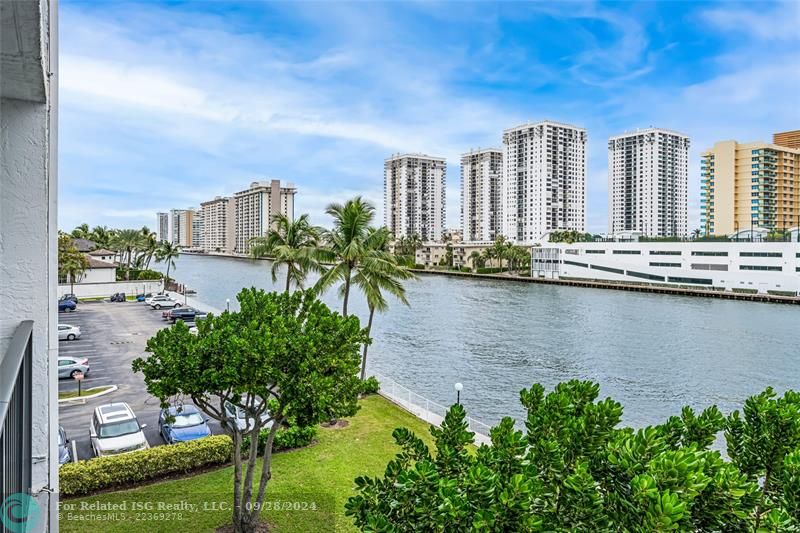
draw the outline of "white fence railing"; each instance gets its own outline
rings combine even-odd
[[[448,408],[425,397],[418,394],[385,375],[373,372],[371,373],[380,383],[380,394],[421,419],[436,426],[440,426],[444,419]],[[490,426],[471,417],[467,417],[468,430],[475,433],[476,444],[490,444]]]

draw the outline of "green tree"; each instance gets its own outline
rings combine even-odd
[[[281,265],[286,267],[286,282],[285,289],[288,293],[292,282],[299,288],[303,287],[309,271],[323,272],[324,268],[320,261],[320,233],[319,229],[310,224],[307,213],[302,215],[294,221],[282,214],[276,214],[272,220],[272,225],[267,235],[263,237],[256,237],[251,242],[251,256],[255,258],[266,257],[272,258],[271,276],[273,282],[277,282],[277,275]]]
[[[436,450],[431,453],[420,438],[403,428],[393,433],[401,451],[379,478],[356,478],[357,494],[346,503],[346,512],[359,528],[371,531],[596,531],[601,532],[636,531],[755,532],[800,531],[800,394],[790,391],[779,398],[770,389],[745,401],[744,417],[735,412],[726,418],[714,405],[698,413],[688,407],[662,424],[635,430],[619,427],[623,407],[612,399],[598,400],[599,386],[590,382],[574,381],[559,384],[549,394],[538,384],[519,394],[527,415],[524,433],[507,417],[490,431],[491,446],[481,445],[474,454],[466,447],[472,442],[462,405],[452,406],[440,429],[431,428]],[[724,427],[730,461],[709,448]]]
[[[481,252],[474,250],[469,254],[469,259],[472,266],[472,270],[474,271],[478,268],[483,267],[485,261],[481,253]]]
[[[120,261],[126,263],[126,280],[129,280],[131,266],[134,259],[134,255],[141,243],[142,235],[139,230],[131,229],[118,230],[111,243],[113,248],[120,253]]]
[[[368,230],[374,216],[375,208],[359,196],[342,204],[333,203],[328,206],[326,213],[333,217],[333,229],[324,232],[323,237],[325,247],[320,253],[320,257],[323,261],[334,264],[320,278],[316,285],[316,290],[320,292],[325,290],[338,282],[342,283],[340,293],[343,299],[342,315],[347,316],[350,291],[353,276],[372,248],[369,238],[376,236]]]
[[[167,267],[164,279],[164,290],[169,280],[170,268],[176,268],[175,261],[180,255],[180,248],[172,243],[167,241],[162,241],[160,244],[155,256],[157,262],[165,262]]]
[[[219,316],[210,316],[199,324],[196,336],[182,323],[161,330],[146,344],[149,357],[135,359],[132,370],[143,373],[148,392],[159,399],[165,407],[173,397],[189,397],[204,413],[220,422],[233,441],[233,528],[236,533],[255,532],[259,525],[259,516],[271,476],[272,452],[275,434],[284,421],[291,418],[300,426],[314,425],[322,421],[355,414],[360,383],[357,374],[360,360],[359,347],[368,340],[356,317],[343,317],[315,298],[313,291],[286,293],[268,293],[254,289],[242,289],[238,297],[240,312],[224,312]],[[260,469],[256,468],[261,447],[254,445],[244,448],[245,437],[255,444],[262,428],[269,428]],[[244,412],[244,427],[229,421],[226,404]]]
[[[88,224],[84,223],[75,228],[71,233],[71,237],[78,239],[89,239],[90,233]]]
[[[508,249],[508,245],[511,244],[504,235],[498,235],[491,249],[493,253],[493,257],[497,259],[498,263],[497,267],[502,269],[503,264],[503,260],[506,256],[506,253]]]
[[[58,240],[58,268],[59,276],[68,279],[70,284],[70,292],[74,294],[74,285],[75,281],[80,281],[85,272],[89,267],[89,262],[87,256],[78,250],[73,243],[73,238],[65,234],[60,234]]]
[[[375,312],[385,312],[388,308],[388,303],[383,293],[389,293],[405,305],[409,305],[402,281],[415,278],[414,274],[405,267],[398,264],[397,260],[389,251],[391,233],[385,228],[370,228],[365,241],[369,247],[368,252],[353,278],[353,282],[365,296],[369,311],[369,316],[365,334],[370,335]],[[363,381],[366,376],[366,367],[368,347],[369,343],[365,343],[363,347],[360,376]]]
[[[95,242],[99,248],[104,248],[109,249],[115,232],[104,226],[95,226],[89,233],[88,239]]]

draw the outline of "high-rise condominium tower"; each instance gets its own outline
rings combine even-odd
[[[569,230],[586,231],[586,199],[585,195],[587,166],[586,153],[587,134],[586,129],[547,120],[536,123],[530,123],[505,130],[503,136],[503,166],[502,199],[503,235],[518,243],[529,243],[537,240],[544,234],[553,230]]]
[[[794,130],[790,131],[773,133],[773,144],[784,147],[796,149],[800,149],[800,130]]]
[[[759,142],[739,144],[735,141],[722,141],[701,155],[701,230],[710,235],[729,235],[744,230],[758,227],[773,230],[788,229],[800,225],[800,149]]]
[[[464,241],[492,241],[502,232],[501,213],[502,149],[483,149],[468,152],[461,156],[461,207],[462,237]]]
[[[249,253],[250,247],[250,240],[254,237],[264,236],[268,231],[274,214],[281,213],[293,221],[294,215],[294,197],[296,190],[292,184],[282,187],[279,180],[252,182],[248,189],[235,193],[234,197],[235,207],[235,252],[245,254]]]
[[[202,248],[208,252],[218,252],[229,253],[233,252],[235,245],[235,203],[233,198],[216,196],[213,200],[201,203],[204,229],[203,233]]]
[[[608,143],[609,213],[609,232],[633,231],[656,237],[684,237],[688,235],[688,164],[689,138],[681,133],[657,128],[650,128],[611,137]]]
[[[397,237],[406,237],[416,234],[424,241],[437,241],[441,239],[445,221],[445,196],[446,166],[445,159],[421,154],[399,154],[385,160],[384,173],[384,209],[385,225]]]
[[[196,211],[192,208],[186,209],[172,209],[170,213],[172,221],[172,243],[175,245],[188,248],[194,247],[193,231],[197,226],[193,221]]]
[[[157,234],[159,242],[166,241],[171,241],[169,229],[169,214],[165,212],[158,212],[157,215],[157,222],[158,234]]]

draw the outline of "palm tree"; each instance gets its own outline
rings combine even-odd
[[[472,270],[474,271],[479,268],[479,264],[483,262],[483,258],[480,252],[474,249],[469,256],[470,261],[472,266]]]
[[[367,252],[363,260],[353,278],[353,282],[365,296],[369,311],[369,316],[366,331],[369,337],[373,321],[375,311],[383,312],[388,309],[388,304],[383,294],[384,291],[394,296],[405,305],[409,305],[405,295],[405,289],[402,284],[401,280],[414,279],[415,275],[405,267],[399,264],[396,259],[389,251],[391,233],[385,228],[369,228],[365,239]],[[360,378],[365,379],[368,343],[364,343],[363,349]]]
[[[151,232],[144,234],[144,230],[148,228],[143,228],[143,234],[142,241],[140,244],[140,250],[143,258],[142,265],[143,269],[149,269],[151,261],[158,251],[160,244],[155,233]]]
[[[126,280],[129,280],[130,270],[133,257],[135,251],[140,244],[141,239],[141,235],[140,231],[132,229],[124,229],[118,231],[113,240],[112,245],[121,255],[121,261],[126,261],[127,266],[126,271]]]
[[[695,228],[692,233],[692,238],[694,239],[699,239],[702,233],[700,229],[699,228]]]
[[[273,216],[271,228],[266,236],[253,238],[251,242],[251,256],[255,258],[264,257],[272,257],[271,273],[273,282],[277,282],[277,273],[282,265],[286,265],[287,270],[285,291],[289,292],[292,281],[297,287],[302,288],[309,271],[323,272],[324,268],[320,261],[320,231],[310,223],[307,214],[301,215],[297,220],[293,221],[283,214],[277,214]]]
[[[84,223],[74,229],[71,234],[72,237],[78,239],[88,239],[89,235],[89,228],[88,224]]]
[[[508,244],[510,244],[503,235],[498,235],[493,245],[492,249],[494,253],[494,257],[498,258],[498,267],[502,270],[502,262],[506,252]]]
[[[327,206],[326,213],[332,216],[334,220],[334,227],[323,234],[323,239],[327,248],[321,250],[321,259],[334,265],[323,274],[316,285],[316,291],[320,293],[340,280],[343,284],[340,292],[343,297],[343,316],[347,316],[350,289],[353,275],[367,254],[370,247],[369,238],[376,238],[374,233],[368,232],[369,224],[373,220],[375,208],[359,196],[342,204],[334,203]]]
[[[111,230],[105,226],[95,226],[89,233],[88,239],[96,243],[99,248],[109,248],[111,245],[111,241],[113,237],[113,230]]]
[[[78,251],[72,242],[72,237],[68,235],[59,235],[58,242],[58,270],[59,276],[69,279],[70,285],[70,292],[74,294],[74,282],[80,280],[89,266],[88,257],[83,253]]]
[[[165,262],[167,267],[166,274],[164,280],[164,288],[166,288],[166,284],[169,279],[170,267],[175,268],[175,259],[179,257],[180,253],[180,250],[178,246],[168,241],[162,241],[155,256],[156,258],[156,262]]]

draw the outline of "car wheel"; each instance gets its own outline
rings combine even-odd
[[[154,306],[156,310],[160,310],[161,309],[161,305],[159,304],[157,304]]]
[[[176,308],[180,308],[181,306],[181,304],[177,303],[176,303],[174,307]]]
[[[76,339],[74,338],[76,338],[74,334],[70,334],[67,336],[67,340],[71,341]]]
[[[74,379],[75,375],[81,372],[77,368],[70,373],[70,377]]]

